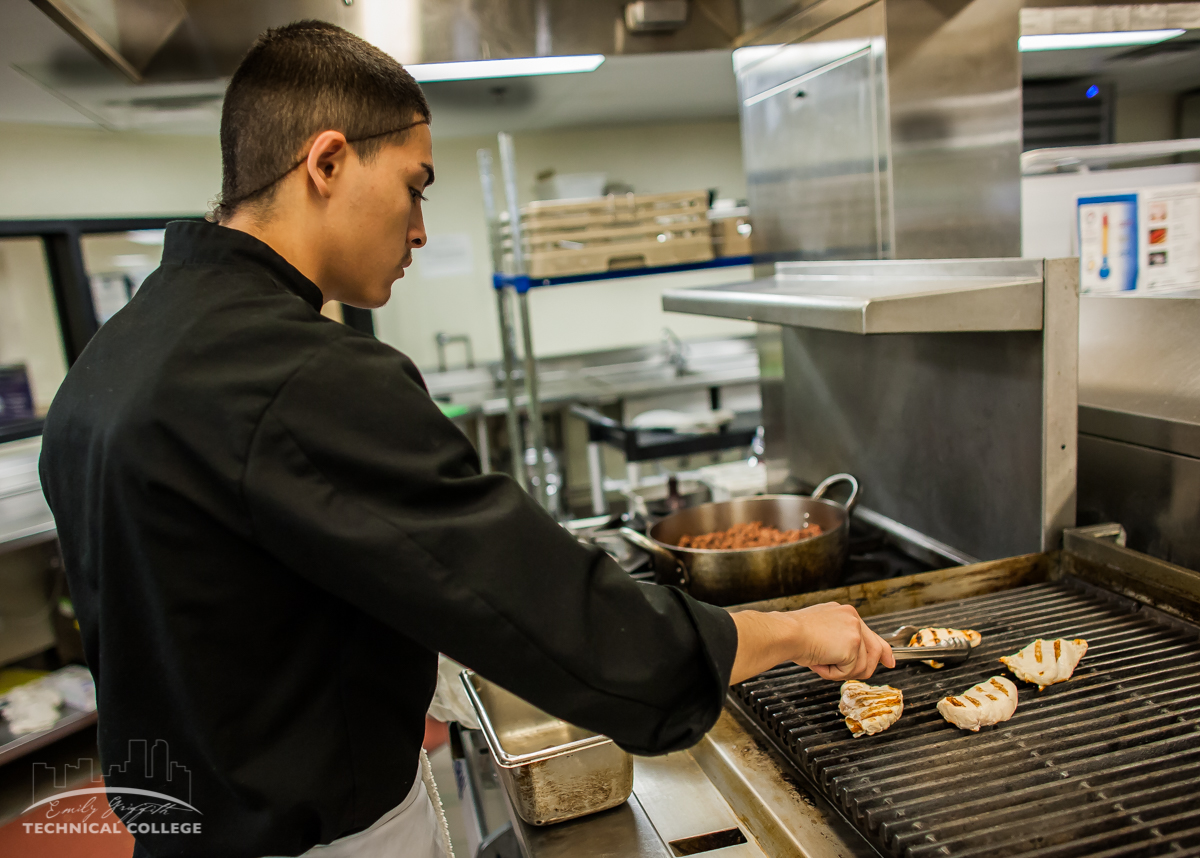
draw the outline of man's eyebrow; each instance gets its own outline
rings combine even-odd
[[[427,174],[427,180],[425,183],[425,188],[427,188],[435,182],[435,175],[433,166],[428,163],[422,162],[421,166],[424,168]]]

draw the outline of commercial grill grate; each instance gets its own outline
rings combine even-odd
[[[1200,638],[1196,629],[1113,594],[1073,581],[1033,586],[869,618],[871,628],[886,634],[905,624],[977,629],[984,639],[965,664],[936,670],[917,665],[877,673],[871,682],[901,687],[906,702],[903,717],[882,735],[853,739],[837,711],[840,687],[796,666],[782,666],[734,688],[740,707],[882,854],[915,858],[935,856],[1070,858],[1077,856],[1200,856]],[[1090,649],[1071,680],[1042,690],[1018,680],[1019,705],[1012,719],[974,734],[946,724],[936,710],[937,700],[1006,670],[996,659],[1015,652],[1036,638],[1086,638]]]

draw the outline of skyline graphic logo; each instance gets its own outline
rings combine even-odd
[[[37,762],[32,767],[32,801],[23,814],[34,812],[34,820],[21,823],[28,834],[120,834],[125,830],[132,834],[167,835],[200,834],[202,812],[192,804],[191,771],[171,757],[168,743],[160,738],[151,747],[147,740],[130,740],[127,760],[107,766],[107,775],[96,776],[91,759],[80,759],[77,765],[66,764],[60,768]]]

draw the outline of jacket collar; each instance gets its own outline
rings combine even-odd
[[[268,245],[247,233],[204,221],[174,221],[167,224],[162,260],[163,264],[212,264],[253,266],[266,269],[274,281],[302,298],[319,311],[323,303],[323,295],[317,286]]]

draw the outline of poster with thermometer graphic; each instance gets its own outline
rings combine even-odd
[[[1102,293],[1135,290],[1138,279],[1138,196],[1135,192],[1102,196],[1080,197],[1078,201],[1078,235],[1080,259],[1080,288],[1082,292]]]
[[[1103,195],[1078,197],[1077,206],[1081,292],[1098,293],[1137,290],[1143,292],[1178,290],[1200,286],[1200,183],[1153,186]]]

